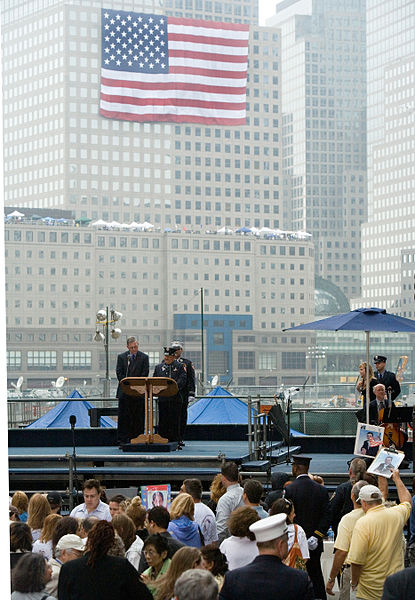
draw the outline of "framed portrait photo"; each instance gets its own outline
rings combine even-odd
[[[150,509],[157,506],[162,506],[168,509],[171,503],[171,488],[170,484],[160,484],[162,485],[145,486],[141,486],[141,492],[142,504],[145,509]]]
[[[384,427],[377,426],[363,423],[358,423],[354,450],[354,454],[358,456],[364,456],[375,457],[383,443]]]
[[[375,475],[380,475],[387,478],[391,477],[393,470],[397,469],[401,463],[405,456],[404,452],[398,451],[391,451],[387,448],[382,447],[379,451],[377,455],[370,466],[366,471]]]

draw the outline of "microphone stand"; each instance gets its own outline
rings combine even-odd
[[[76,494],[75,498],[76,500],[76,505],[78,504],[78,500],[79,484],[76,466],[76,452],[75,437],[75,433],[76,415],[70,415],[69,420],[71,428],[72,434],[72,443],[73,447],[72,456],[73,471],[74,477],[74,489],[69,491],[73,496],[75,490]]]
[[[287,394],[286,401],[287,399],[287,408],[286,412],[287,416],[287,426],[288,430],[287,447],[287,454],[286,463],[289,464],[290,462],[290,441],[291,435],[290,430],[291,408],[291,393],[290,389],[288,389]]]

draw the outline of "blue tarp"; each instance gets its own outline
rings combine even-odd
[[[83,428],[90,428],[90,418],[87,409],[95,407],[91,403],[85,400],[81,401],[74,401],[66,400],[61,402],[41,417],[26,427],[29,428],[70,428],[69,416],[76,415],[76,427]],[[106,428],[113,427],[117,427],[116,423],[108,417],[104,416],[100,418],[100,426]],[[74,390],[67,398],[82,398],[78,391]]]
[[[248,424],[248,408],[246,403],[234,396],[224,388],[219,386],[214,389],[205,397],[200,399],[188,408],[188,424]],[[292,429],[290,435],[299,436],[305,435]],[[256,413],[252,409],[252,416]]]
[[[230,392],[219,386],[214,389],[205,397],[200,399],[188,408],[188,424],[248,424],[248,408],[246,403],[235,397]],[[221,398],[216,396],[226,396],[226,398]]]

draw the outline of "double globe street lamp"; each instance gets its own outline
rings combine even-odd
[[[106,367],[106,372],[103,391],[104,398],[108,399],[110,396],[110,387],[111,381],[109,373],[109,341],[110,329],[111,331],[111,339],[118,339],[122,332],[118,327],[114,327],[114,324],[122,318],[122,314],[114,309],[110,309],[107,305],[106,309],[100,309],[96,314],[96,321],[97,329],[94,337],[94,341],[104,343]]]

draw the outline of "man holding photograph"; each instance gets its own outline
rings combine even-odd
[[[357,521],[353,530],[348,558],[351,565],[351,597],[367,600],[379,600],[382,595],[383,587],[386,577],[404,568],[402,545],[403,528],[409,517],[411,506],[411,495],[400,478],[399,472],[396,468],[392,473],[392,478],[396,486],[400,504],[387,508],[383,502],[382,490],[375,486],[369,485],[362,487],[358,497],[365,516]],[[379,477],[379,486],[383,488],[387,485],[387,480],[383,477]]]

